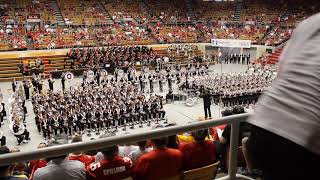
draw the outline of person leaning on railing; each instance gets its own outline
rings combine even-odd
[[[277,78],[273,82],[271,88],[261,97],[255,109],[255,113],[248,121],[256,126],[252,128],[250,136],[246,143],[247,153],[251,162],[251,166],[260,168],[263,172],[264,180],[303,179],[319,179],[320,145],[320,110],[319,106],[320,102],[320,45],[320,13],[309,18],[298,25],[291,38],[287,44],[280,58],[280,64]]]

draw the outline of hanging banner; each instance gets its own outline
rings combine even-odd
[[[212,39],[211,41],[211,45],[214,47],[228,47],[245,48],[251,48],[251,40],[242,40],[226,39]]]

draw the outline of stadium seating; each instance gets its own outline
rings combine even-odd
[[[217,163],[213,164],[203,167],[187,171],[183,172],[182,179],[185,180],[210,180],[215,179],[216,175],[217,175],[218,169],[220,162],[215,162]]]
[[[78,0],[70,0],[66,1],[62,0],[58,0],[58,3],[62,14],[65,20],[66,21],[71,22],[71,25],[103,25],[107,24],[107,17],[105,16],[103,8],[101,6],[98,1],[92,0],[94,1]]]
[[[192,4],[193,10],[197,19],[205,21],[217,21],[219,20],[224,21],[228,21],[233,20],[233,18],[235,10],[235,5],[237,5],[233,2],[219,2],[201,1],[196,1]]]

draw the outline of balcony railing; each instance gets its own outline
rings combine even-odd
[[[58,146],[39,149],[33,151],[5,154],[0,156],[0,165],[6,165],[11,164],[15,162],[21,162],[28,161],[36,159],[54,157],[74,152],[80,152],[100,149],[120,144],[127,144],[132,142],[136,142],[144,140],[178,134],[178,133],[194,131],[202,129],[206,129],[212,127],[224,124],[231,124],[231,141],[230,148],[231,146],[228,171],[228,175],[217,179],[220,180],[229,180],[246,179],[251,180],[253,179],[237,174],[237,151],[238,145],[239,127],[240,121],[246,121],[250,114],[246,113],[244,114],[235,115],[217,119],[192,123],[185,125],[174,126],[161,129],[156,129],[141,133],[129,134],[121,136],[117,136],[94,140],[86,142],[67,144]]]

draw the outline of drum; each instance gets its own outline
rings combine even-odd
[[[190,98],[187,98],[185,102],[186,106],[191,107],[195,106],[196,104],[196,100],[194,98],[188,97]]]

